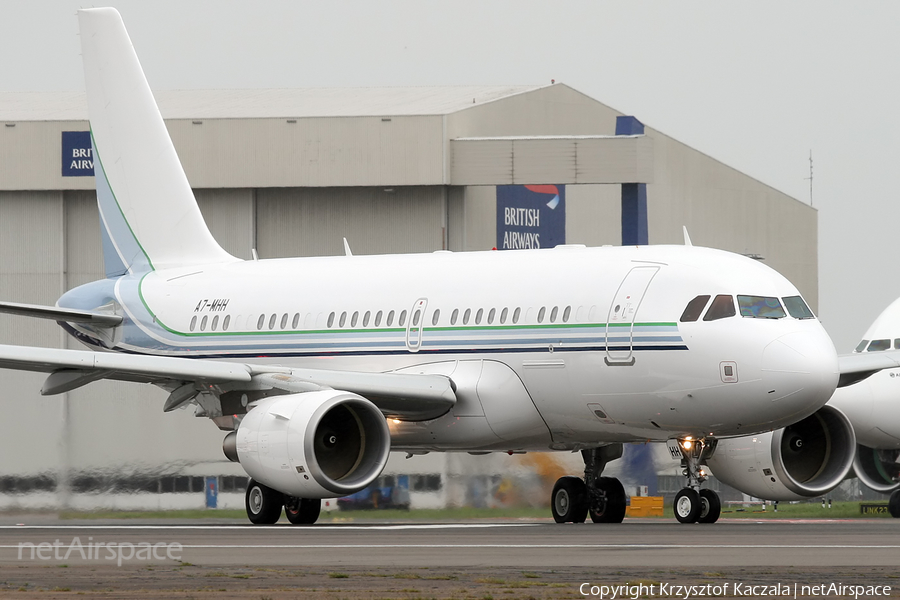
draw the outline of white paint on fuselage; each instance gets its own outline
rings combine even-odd
[[[558,447],[576,447],[612,441],[664,440],[674,436],[741,435],[784,426],[812,413],[828,399],[836,384],[838,368],[833,346],[817,319],[759,319],[736,316],[716,321],[677,322],[689,301],[700,294],[746,294],[783,298],[800,294],[785,278],[759,262],[726,252],[696,247],[645,246],[383,256],[347,256],[250,261],[149,273],[140,283],[140,294],[157,321],[123,295],[118,298],[143,333],[122,338],[120,349],[185,356],[230,356],[291,366],[370,371],[385,371],[444,361],[489,360],[508,365],[522,381]],[[615,314],[620,286],[632,268],[658,266],[642,298],[630,298],[632,314],[615,330],[606,326]],[[421,298],[427,301],[420,347],[408,343],[411,312]],[[614,354],[606,349],[607,333],[628,339],[634,331],[631,352]],[[530,441],[502,440],[496,448],[547,449],[531,435]],[[737,364],[738,382],[724,383],[719,369],[724,360]],[[230,316],[229,332],[208,330],[214,316]],[[192,318],[208,316],[207,330],[189,329]],[[442,447],[439,428],[429,432],[430,447]],[[601,405],[608,418],[600,419],[588,405]],[[386,328],[383,320],[389,311],[395,311],[392,328]],[[407,324],[398,329],[399,312],[406,311]],[[374,327],[374,314],[382,311],[382,327]],[[451,448],[467,449],[463,435]],[[295,313],[301,314],[297,329],[290,327]],[[449,322],[454,310],[460,311],[455,326]],[[465,310],[471,310],[469,323],[461,323]],[[519,322],[511,323],[515,309],[520,309]],[[441,311],[436,325],[431,324],[435,309]],[[260,314],[264,315],[262,332],[256,328]],[[286,331],[281,329],[282,315],[288,315]],[[483,311],[480,324],[473,323],[478,310]],[[360,324],[369,311],[369,326]],[[498,322],[506,308],[506,323]],[[555,306],[555,323],[548,322]],[[568,306],[568,322],[561,322]],[[357,326],[349,326],[357,312]],[[486,322],[493,308],[493,323]]]

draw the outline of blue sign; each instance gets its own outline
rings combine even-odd
[[[89,131],[63,131],[62,136],[62,161],[62,177],[94,176],[94,172],[91,136]]]
[[[506,185],[497,187],[497,250],[551,248],[565,243],[565,185]]]
[[[205,477],[205,488],[206,508],[217,508],[218,482],[218,477]]]

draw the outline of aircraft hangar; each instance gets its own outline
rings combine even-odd
[[[199,90],[158,92],[157,101],[210,230],[226,251],[248,260],[255,249],[260,258],[344,254],[344,237],[355,254],[482,250],[559,245],[681,244],[686,226],[694,243],[758,257],[793,281],[814,310],[817,304],[817,215],[815,209],[562,83],[545,86],[497,86],[268,90]],[[165,393],[151,386],[102,381],[54,397],[41,397],[42,374],[0,371],[5,417],[0,423],[0,506],[146,507],[195,507],[210,477],[215,479],[223,504],[243,506],[240,468],[222,457],[220,430],[188,411],[162,414]],[[0,93],[0,300],[52,305],[65,290],[104,277],[85,96],[78,92]],[[418,477],[414,489],[434,490],[436,474],[449,483],[464,473],[490,474],[506,468],[488,457],[439,460],[418,457],[405,463],[392,459],[389,469]],[[54,322],[0,314],[0,344],[79,348]],[[466,493],[451,490],[440,497],[460,500]]]

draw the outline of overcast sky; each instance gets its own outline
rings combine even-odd
[[[108,2],[120,10],[153,89],[492,84],[545,84],[555,78],[804,202],[809,202],[809,151],[814,157],[814,205],[819,211],[819,314],[840,352],[849,352],[878,313],[900,294],[895,261],[900,215],[896,184],[890,183],[900,156],[900,34],[900,2],[758,1],[750,3],[645,1],[589,2],[383,1],[377,2],[158,0]],[[75,9],[103,5],[68,1],[0,0],[4,28],[0,40],[0,91],[83,90]]]

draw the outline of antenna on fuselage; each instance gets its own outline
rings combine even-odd
[[[352,253],[348,242],[346,237],[344,237],[343,240],[344,249],[345,253],[345,256],[352,256]]]
[[[692,242],[687,229],[686,226],[683,226],[684,245],[687,246],[693,246]]]

